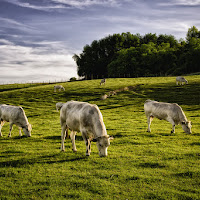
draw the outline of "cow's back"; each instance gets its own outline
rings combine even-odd
[[[104,128],[104,125],[101,113],[96,105],[94,105],[84,102],[69,101],[62,106],[61,111],[61,120],[65,120],[66,121],[66,125],[72,130],[76,131],[87,130],[87,132],[94,132],[100,131],[102,132]]]
[[[180,76],[178,76],[177,78],[176,76],[176,81],[180,82],[184,82],[187,83],[187,81],[184,77]]]
[[[145,112],[147,115],[151,115],[159,119],[167,119],[169,117],[173,119],[176,123],[179,123],[184,117],[185,119],[185,114],[183,112],[181,108],[178,104],[174,103],[170,103],[160,102],[155,101],[147,100],[144,105]]]
[[[27,119],[24,112],[22,107],[18,106],[5,105],[2,105],[0,106],[1,110],[1,119],[8,122],[10,121],[14,121],[16,122],[24,120],[27,121]]]

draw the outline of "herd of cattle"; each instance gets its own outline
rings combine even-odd
[[[86,155],[89,156],[91,151],[91,141],[96,142],[99,153],[101,157],[107,156],[107,149],[110,144],[110,142],[113,138],[108,135],[104,124],[102,115],[97,105],[87,103],[87,102],[69,101],[65,103],[60,102],[56,103],[56,109],[60,111],[61,137],[61,150],[64,151],[65,150],[64,143],[66,136],[68,136],[68,130],[71,130],[70,136],[72,144],[72,148],[75,153],[77,151],[75,143],[75,138],[76,132],[81,132],[84,141],[86,146]],[[144,102],[144,109],[147,119],[148,127],[147,131],[151,132],[150,125],[154,117],[168,121],[172,124],[172,129],[171,133],[175,133],[175,125],[181,124],[184,131],[189,134],[191,133],[191,122],[187,120],[187,119],[182,109],[178,104],[172,103],[166,103],[149,100]],[[28,121],[28,120],[22,107],[2,104],[0,104],[0,136],[2,136],[1,129],[5,122],[10,122],[10,130],[8,136],[11,137],[11,133],[13,124],[17,125],[19,128],[19,134],[21,137],[21,130],[22,128],[27,137],[30,137],[32,128]],[[182,77],[177,77],[175,82],[187,83],[186,79]],[[64,86],[54,86],[54,91],[63,89],[64,91]],[[103,79],[100,84],[105,83],[105,79]]]

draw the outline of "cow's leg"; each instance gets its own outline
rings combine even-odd
[[[13,123],[10,123],[10,130],[8,136],[9,137],[11,137],[11,132],[13,127]]]
[[[72,144],[72,148],[73,152],[76,152],[77,151],[75,143],[75,139],[76,133],[75,131],[71,131],[70,137],[71,139]]]
[[[147,132],[151,132],[150,126],[153,119],[153,116],[149,116],[151,115],[147,116],[147,120],[148,126]]]
[[[68,126],[67,128],[66,123],[62,123],[61,126],[61,130],[62,128],[61,133],[61,151],[65,151],[64,143],[66,135],[66,131],[68,136]]]
[[[91,143],[89,139],[87,139],[85,132],[82,132],[82,136],[85,142],[86,146],[86,156],[90,156],[91,150]]]
[[[20,138],[22,136],[21,129],[23,128],[19,127],[19,134]]]
[[[171,123],[172,124],[172,128],[171,133],[175,133],[175,123],[173,119],[169,118],[167,118],[167,121]]]
[[[3,136],[1,130],[5,122],[3,121],[1,121],[0,126],[0,137],[2,137]]]
[[[176,81],[176,85],[178,85],[178,81]]]

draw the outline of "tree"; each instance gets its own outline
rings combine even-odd
[[[198,29],[194,26],[190,28],[189,28],[187,33],[186,40],[188,43],[189,43],[192,38],[200,38],[200,31],[198,31]]]
[[[134,35],[129,32],[118,34],[113,34],[99,40],[95,40],[89,45],[85,45],[81,54],[73,56],[78,68],[78,75],[83,76],[87,79],[111,77],[133,77],[144,76],[175,75],[180,75],[186,73],[191,73],[199,71],[200,55],[200,33],[194,25],[193,27],[189,28],[186,37],[186,41],[182,40],[177,41],[173,35],[168,35],[162,34],[158,36],[155,34],[149,33],[143,36],[136,34]]]

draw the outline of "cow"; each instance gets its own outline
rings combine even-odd
[[[151,132],[150,126],[153,119],[155,117],[161,120],[165,120],[171,123],[172,125],[172,129],[171,133],[175,133],[175,125],[181,124],[182,128],[186,133],[190,134],[192,133],[191,128],[191,122],[187,120],[187,119],[182,109],[178,104],[174,103],[168,103],[160,102],[149,100],[147,100],[144,104],[144,110],[147,118],[148,128],[147,132]]]
[[[68,129],[72,130],[71,131],[70,138],[71,138],[72,146],[73,151],[76,152],[77,151],[75,143],[75,138],[76,132],[81,132],[83,140],[85,141],[86,149],[86,156],[89,156],[91,152],[91,141],[96,142],[100,157],[104,157],[107,156],[107,149],[110,144],[110,140],[114,137],[110,137],[107,133],[106,128],[104,124],[102,115],[97,105],[91,104],[84,102],[73,101],[69,101],[65,103],[64,103],[62,107],[61,108],[60,113],[61,135],[61,151],[65,151],[64,142],[67,133],[68,136]]]
[[[106,79],[105,78],[100,81],[100,85],[104,84],[105,86]]]
[[[108,95],[105,94],[101,96],[100,99],[103,100],[107,99]]]
[[[32,129],[31,124],[29,124],[28,120],[22,107],[20,106],[14,106],[2,104],[0,106],[0,122],[1,120],[0,129],[0,136],[2,136],[1,130],[5,122],[9,122],[10,124],[10,130],[8,136],[9,137],[11,137],[11,133],[13,125],[14,124],[18,126],[19,128],[19,136],[22,136],[21,129],[23,129],[23,132],[27,135],[25,136],[30,137],[31,135],[31,131]]]
[[[182,85],[185,83],[188,84],[188,81],[183,77],[179,76],[177,77],[176,78],[176,83],[178,86],[179,82],[181,86]]]
[[[65,88],[61,85],[55,85],[54,88],[54,92],[58,91],[57,90],[57,88],[60,92],[61,90],[65,91]]]
[[[116,95],[116,92],[114,91],[110,91],[108,95],[108,96],[112,96]]]

